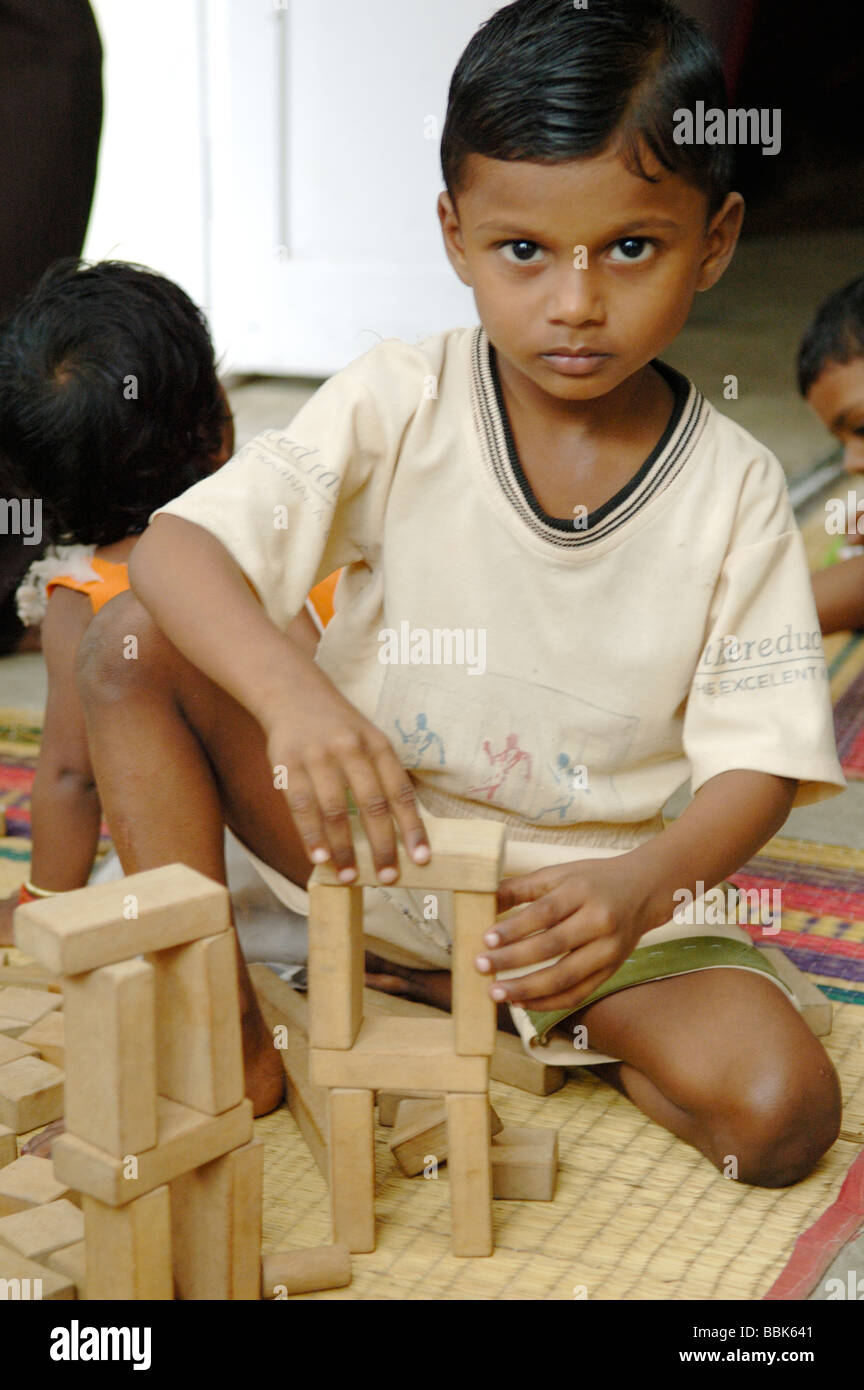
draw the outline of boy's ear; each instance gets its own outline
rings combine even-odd
[[[437,208],[446,253],[450,262],[461,281],[468,287],[472,284],[465,255],[462,235],[457,212],[449,193],[445,191],[439,195]]]
[[[700,269],[696,289],[701,292],[710,288],[719,281],[732,259],[741,231],[745,207],[743,196],[736,192],[730,192],[722,206],[711,220],[706,236],[706,249]]]

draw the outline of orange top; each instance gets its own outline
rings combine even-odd
[[[92,557],[88,562],[100,578],[84,582],[69,575],[56,576],[47,583],[46,591],[49,598],[54,587],[62,587],[86,594],[89,598],[95,615],[112,598],[129,588],[128,567],[125,563],[115,563]],[[333,595],[341,570],[337,570],[311,590],[309,596],[323,627],[326,627],[333,615]]]

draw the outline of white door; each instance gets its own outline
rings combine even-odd
[[[206,6],[207,125],[209,132],[209,311],[225,370],[326,376],[388,335],[413,340],[444,328],[477,321],[472,298],[446,261],[434,206],[441,187],[439,144],[451,71],[473,31],[500,6],[501,0],[299,0],[211,0]]]

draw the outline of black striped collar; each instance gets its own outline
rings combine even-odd
[[[644,463],[622,489],[575,527],[572,519],[555,518],[546,513],[534,495],[519,461],[495,364],[495,355],[483,326],[474,329],[471,345],[471,379],[474,415],[487,469],[505,497],[533,533],[564,549],[581,549],[609,536],[637,514],[655,496],[670,484],[692,455],[705,424],[709,408],[699,390],[675,369],[657,360],[652,363],[670,385],[675,398],[672,414],[663,435]]]

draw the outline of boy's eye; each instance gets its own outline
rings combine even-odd
[[[513,259],[522,264],[531,263],[536,252],[540,250],[539,246],[535,242],[523,239],[504,243],[501,249],[506,253],[512,251],[512,257],[508,255],[506,259]]]
[[[654,243],[645,237],[628,237],[622,239],[615,244],[613,251],[621,251],[621,257],[613,256],[611,259],[633,263],[647,259],[646,252],[653,253]]]

